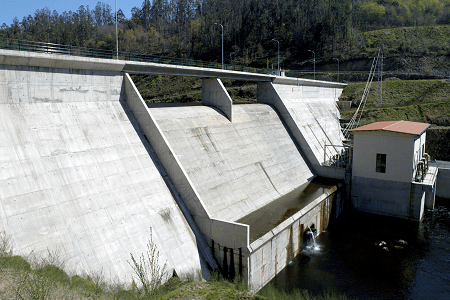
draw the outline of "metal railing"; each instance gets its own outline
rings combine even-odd
[[[217,63],[198,60],[170,57],[150,55],[125,52],[119,52],[117,58],[115,50],[105,50],[92,48],[71,46],[66,45],[40,42],[5,38],[0,38],[0,49],[45,53],[76,56],[109,59],[116,59],[132,61],[155,63],[196,67],[228,70],[262,74],[266,74],[268,70],[237,65],[233,65]]]
[[[323,166],[339,168],[347,168],[351,167],[352,153],[352,147],[347,145],[328,145],[324,144],[324,159],[322,164]],[[327,148],[331,148],[331,150],[327,151]]]

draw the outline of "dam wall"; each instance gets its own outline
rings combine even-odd
[[[345,85],[340,84],[302,79],[288,78],[278,78],[272,82],[258,82],[258,103],[264,103],[269,104],[276,108],[288,128],[294,139],[301,149],[312,168],[318,175],[326,177],[344,179],[345,171],[343,168],[325,167],[324,162],[334,156],[341,153],[343,149],[343,136],[341,131],[339,122],[340,114],[336,103]]]
[[[117,71],[101,70],[90,70],[95,63],[111,67],[114,63],[98,60],[67,63],[68,67],[86,63],[86,70],[28,66],[47,62],[41,60],[37,64],[28,59],[22,60],[0,56],[1,63],[14,63],[14,65],[0,64],[0,230],[11,236],[15,254],[27,256],[31,253],[44,256],[48,250],[57,251],[64,260],[67,271],[87,275],[101,274],[109,280],[130,283],[133,272],[129,264],[130,253],[137,257],[146,252],[149,239],[153,239],[161,256],[160,263],[166,262],[169,275],[174,269],[181,277],[185,274],[198,274],[201,269],[199,253],[196,239],[156,166],[151,155],[151,148],[125,100],[123,73]]]
[[[236,74],[242,77],[265,81],[258,90],[258,104],[232,106],[232,100],[218,78],[203,79],[203,106],[163,107],[147,107],[128,74],[122,72],[128,68],[134,72],[158,72],[165,67],[138,63],[15,52],[5,55],[0,52],[0,229],[12,236],[17,254],[45,253],[47,249],[60,249],[70,271],[87,274],[100,273],[107,275],[108,279],[130,282],[133,274],[128,262],[131,253],[136,257],[145,252],[151,236],[161,255],[161,264],[167,262],[169,274],[198,274],[206,263],[210,269],[220,269],[224,277],[232,279],[238,274],[246,279],[253,290],[258,290],[279,272],[304,246],[301,241],[308,226],[324,229],[333,213],[334,200],[339,192],[335,187],[315,193],[310,202],[304,203],[295,198],[296,207],[289,210],[282,222],[271,225],[257,238],[251,235],[252,225],[239,221],[271,207],[280,198],[310,184],[320,174],[343,179],[340,168],[325,169],[320,158],[328,155],[325,145],[335,143],[334,128],[324,120],[335,113],[332,105],[342,90],[340,84],[306,82],[298,97],[300,80],[281,79],[263,75]],[[177,72],[195,76],[195,69],[180,68]],[[199,70],[203,74],[218,75],[220,71]],[[228,72],[225,76],[234,76],[236,72]],[[314,96],[322,96],[315,104]]]
[[[213,106],[148,107],[148,114],[152,116],[152,127],[158,127],[170,150],[160,151],[171,157],[171,167],[176,164],[178,169],[172,176],[183,176],[182,181],[174,178],[174,182],[189,181],[196,192],[196,196],[186,200],[188,207],[190,201],[201,203],[210,219],[200,218],[193,204],[192,212],[226,277],[231,278],[238,274],[247,279],[251,290],[258,290],[274,277],[304,246],[302,238],[306,227],[315,224],[320,230],[326,228],[329,218],[333,217],[331,208],[335,203],[337,187],[325,192],[319,193],[313,201],[280,224],[267,230],[265,235],[255,240],[251,240],[250,233],[252,226],[239,223],[241,219],[268,206],[277,199],[308,183],[316,176],[300,149],[292,139],[289,131],[275,109],[268,104],[227,105],[229,97],[225,89],[216,88],[214,92],[202,97],[216,97],[216,99],[205,99]],[[226,114],[219,108],[223,103],[232,112]],[[222,222],[215,230],[212,226],[217,222]],[[220,81],[216,79],[215,85],[220,87]],[[296,236],[295,241],[288,238]]]

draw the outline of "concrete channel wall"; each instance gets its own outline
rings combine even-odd
[[[209,221],[205,218],[196,220],[205,222],[200,225],[214,254],[226,275],[230,277],[239,274],[248,280],[251,290],[258,290],[277,274],[305,246],[297,239],[305,233],[301,224],[309,225],[314,224],[321,230],[327,226],[327,221],[331,216],[331,208],[336,187],[331,192],[322,194],[309,205],[250,245],[249,240],[249,228],[243,229],[239,239],[240,224],[233,222],[261,208],[281,196],[310,181],[314,174],[277,113],[271,106],[263,104],[241,105],[231,106],[232,123],[218,106],[229,103],[229,97],[225,89],[215,89],[215,93],[209,93],[206,97],[215,97],[215,99],[203,99],[214,106],[149,107],[148,111],[161,131],[172,152],[171,157],[177,157],[178,168],[184,171],[175,173],[189,179],[211,218],[213,226],[219,219],[223,221],[209,231]],[[295,242],[289,240],[288,236],[296,236]]]
[[[232,122],[232,100],[222,83],[219,79],[215,78],[203,78],[202,81],[202,104],[212,106],[218,108],[221,112],[225,114],[229,121]]]
[[[48,250],[58,252],[68,271],[82,275],[103,274],[107,280],[131,283],[133,271],[128,263],[131,253],[137,257],[146,252],[148,241],[152,237],[161,256],[161,263],[167,262],[169,274],[174,270],[181,276],[200,273],[201,268],[196,240],[153,161],[149,153],[150,147],[125,100],[123,76],[120,72],[24,66],[31,62],[18,59],[10,62],[18,65],[0,65],[0,230],[11,236],[15,254],[27,256],[31,253],[39,257],[44,257]]]
[[[308,205],[286,220],[274,228],[262,237],[251,243],[250,247],[251,253],[249,258],[250,272],[249,282],[252,290],[258,290],[267,284],[299,254],[304,249],[305,245],[304,235],[309,226],[315,228],[319,233],[328,228],[330,218],[333,218],[332,211],[333,206],[340,206],[341,199],[337,197],[338,193],[336,193],[338,187],[336,186],[316,199]]]

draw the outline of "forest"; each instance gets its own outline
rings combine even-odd
[[[352,58],[352,53],[358,53],[364,45],[364,32],[387,28],[450,24],[450,0],[152,0],[144,0],[141,5],[133,8],[131,12],[132,17],[127,19],[122,10],[118,10],[118,29],[119,51],[194,59],[220,62],[222,30],[223,25],[224,55],[225,63],[264,67],[268,58],[273,64],[279,44],[282,62],[286,65],[295,60],[311,58],[310,50],[314,50],[316,57],[336,57],[340,59]],[[0,38],[10,38],[109,50],[115,49],[115,12],[109,5],[99,1],[94,8],[81,5],[78,10],[59,13],[45,7],[28,16],[14,18],[10,25],[3,23],[0,29]]]

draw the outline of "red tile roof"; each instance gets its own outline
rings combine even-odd
[[[431,125],[427,123],[412,122],[408,121],[389,121],[385,122],[377,122],[350,130],[354,132],[357,131],[386,131],[402,133],[415,135],[419,135],[423,133]]]

